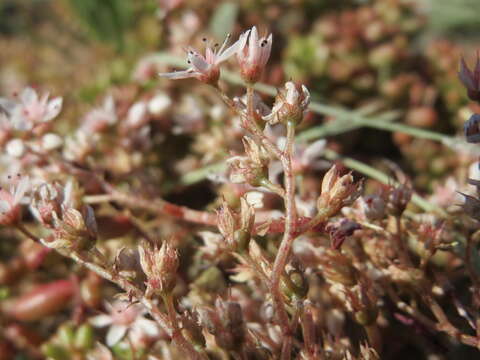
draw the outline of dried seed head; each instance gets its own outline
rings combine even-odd
[[[179,264],[178,254],[177,252],[168,241],[163,241],[161,246],[159,249],[157,244],[153,245],[148,242],[144,242],[139,245],[138,249],[140,257],[140,262],[142,269],[147,277],[146,285],[147,285],[146,296],[159,295],[165,295],[172,291],[175,285],[176,274]]]
[[[248,183],[249,185],[257,187],[262,185],[263,181],[268,178],[268,167],[270,159],[265,149],[247,136],[243,138],[243,142],[245,150],[245,156],[235,156],[229,159],[228,162],[230,166],[230,180],[235,183]]]
[[[55,236],[55,240],[49,243],[50,247],[58,249],[70,249],[80,251],[92,249],[95,245],[98,232],[94,215],[93,210],[90,206],[84,206],[81,212],[73,208],[64,209],[61,220],[55,212],[52,213],[53,217],[53,223]]]
[[[226,247],[230,250],[237,250],[241,252],[245,251],[248,247],[255,220],[255,214],[253,206],[252,207],[243,196],[240,200],[241,206],[240,213],[235,213],[228,205],[224,199],[221,208],[217,211],[218,226],[220,232],[224,238]]]
[[[328,211],[329,214],[335,214],[343,207],[350,204],[359,196],[359,191],[362,183],[355,183],[353,177],[350,173],[342,176],[341,177],[335,164],[327,173],[322,181],[321,194],[317,201],[317,207],[319,211]]]
[[[308,107],[310,100],[310,94],[307,88],[303,85],[296,84],[292,82],[287,82],[284,88],[277,95],[274,105],[270,114],[262,118],[270,124],[282,123],[284,124],[289,123],[298,124],[302,121],[304,114]]]

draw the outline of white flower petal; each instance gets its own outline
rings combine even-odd
[[[106,344],[110,347],[114,345],[120,341],[125,335],[127,331],[127,327],[123,325],[112,325],[109,329],[107,333],[106,340]]]
[[[194,69],[187,69],[189,70],[181,71],[176,71],[168,73],[160,73],[158,74],[159,76],[164,78],[176,80],[177,79],[182,79],[191,78],[198,74]]]
[[[6,98],[0,98],[0,108],[2,109],[9,114],[12,112],[17,105],[17,103],[13,101]]]
[[[143,102],[138,102],[132,105],[129,110],[127,116],[127,124],[133,127],[139,127],[143,125],[143,120],[145,119],[147,112],[147,107],[146,103],[142,101]]]
[[[115,113],[115,102],[113,96],[109,95],[109,97],[108,95],[104,101],[103,108],[103,109],[109,113]]]
[[[136,322],[135,321],[134,326],[138,326],[145,334],[151,337],[156,337],[160,335],[160,333],[159,329],[157,325],[154,321],[143,318],[138,318]]]
[[[246,44],[250,30],[248,30],[248,31],[240,35],[239,39],[233,44],[228,48],[224,50],[220,55],[219,53],[216,59],[215,63],[216,65],[226,60],[230,57],[237,53],[242,52]]]
[[[101,314],[90,318],[89,321],[89,323],[95,327],[104,327],[109,325],[112,323],[112,319],[111,316],[105,314]]]
[[[197,71],[201,73],[207,71],[211,64],[208,63],[203,56],[199,55],[199,54],[194,52],[194,53],[189,52],[188,57],[189,60],[193,68]]]
[[[255,26],[251,29],[249,41],[248,47],[249,45],[248,52],[248,61],[251,65],[258,57],[258,52],[260,48],[257,28]]]
[[[32,88],[31,87],[27,87],[21,92],[20,96],[20,100],[25,104],[30,104],[36,102],[38,102],[38,95],[36,91]]]
[[[6,213],[10,211],[12,207],[11,207],[10,203],[4,200],[0,200],[0,213]]]
[[[29,190],[30,186],[30,180],[28,176],[26,176],[21,178],[21,179],[17,185],[14,195],[14,202],[15,204],[20,203],[21,199],[24,197],[25,193]]]
[[[308,164],[314,160],[315,159],[322,155],[322,154],[325,149],[326,144],[326,140],[322,139],[321,139],[314,142],[307,147],[304,152],[302,157],[302,161],[304,164]]]
[[[60,112],[62,108],[63,101],[62,97],[57,97],[48,102],[46,109],[46,112],[42,120],[43,122],[47,122],[57,117]]]

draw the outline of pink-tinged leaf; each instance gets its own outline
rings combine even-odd
[[[24,295],[10,303],[6,310],[8,314],[18,320],[25,321],[34,321],[53,314],[63,309],[69,302],[75,291],[75,286],[73,281],[67,280],[59,280],[46,284],[40,285]]]

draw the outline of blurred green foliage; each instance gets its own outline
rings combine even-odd
[[[125,34],[132,24],[134,12],[134,5],[133,1],[125,0],[68,0],[82,22],[87,26],[89,31],[93,36],[102,41],[114,43],[118,50],[122,50],[125,43]]]
[[[480,1],[476,0],[430,0],[425,3],[429,17],[432,30],[447,35],[454,35],[461,38],[477,36],[480,29]]]

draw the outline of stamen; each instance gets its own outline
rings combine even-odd
[[[227,35],[222,45],[218,51],[217,50],[217,54],[221,54],[224,50],[230,38],[231,34],[227,34]]]

